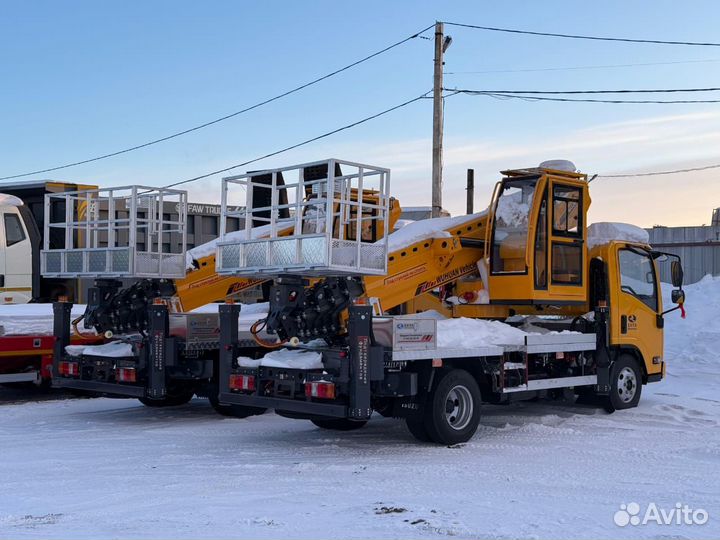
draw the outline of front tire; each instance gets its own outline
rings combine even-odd
[[[367,421],[357,421],[344,418],[314,418],[310,421],[319,428],[338,431],[353,431],[364,427],[367,423]]]
[[[420,442],[433,442],[425,427],[423,419],[411,418],[406,418],[406,425],[411,434]]]
[[[463,369],[452,369],[440,373],[439,379],[430,393],[425,407],[424,418],[424,426],[427,433],[433,441],[440,444],[451,445],[466,442],[475,434],[480,420],[481,393],[477,383],[472,375]]]
[[[637,361],[635,358],[629,355],[620,355],[611,368],[610,378],[611,384],[611,390],[609,395],[605,400],[605,409],[609,412],[637,407],[641,396],[642,386],[642,373]]]

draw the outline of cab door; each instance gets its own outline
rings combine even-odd
[[[0,304],[28,303],[32,297],[32,248],[29,235],[16,207],[0,209],[1,218],[0,223]]]
[[[657,270],[655,263],[649,252],[641,247],[619,243],[612,248],[613,257],[612,266],[615,270],[613,278],[614,283],[611,304],[611,344],[616,345],[628,345],[638,350],[642,355],[648,374],[663,372],[664,365],[662,360],[663,346],[662,318],[660,314],[662,309]]]
[[[549,261],[549,281],[547,285],[550,297],[569,303],[585,302],[587,290],[585,264],[587,253],[585,233],[586,229],[584,221],[588,204],[586,193],[586,185],[571,184],[553,179],[549,187],[549,225],[548,230],[549,238],[548,247]]]

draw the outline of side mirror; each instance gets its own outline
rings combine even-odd
[[[671,263],[671,278],[673,287],[681,288],[683,283],[684,276],[682,266],[679,260],[673,260]]]
[[[681,289],[674,289],[671,293],[671,299],[673,303],[682,305],[685,301],[685,294],[683,290]]]

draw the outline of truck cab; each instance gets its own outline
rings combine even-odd
[[[33,297],[33,281],[34,277],[33,258],[33,237],[39,243],[39,236],[36,225],[22,200],[15,196],[0,193],[0,304],[7,304],[28,303]]]

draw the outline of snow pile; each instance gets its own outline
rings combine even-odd
[[[492,345],[523,345],[527,333],[521,330],[502,322],[467,318],[455,318],[437,321],[437,348],[459,348],[476,347]]]
[[[437,238],[451,238],[452,236],[447,230],[477,219],[485,215],[485,211],[473,214],[453,217],[442,217],[409,222],[388,236],[388,250],[391,252],[396,251],[426,239]],[[375,243],[379,245],[384,242],[384,238]]]
[[[28,303],[30,304],[16,304],[0,305],[0,335],[53,335],[53,304]],[[71,318],[75,319],[84,313],[86,306],[82,304],[76,304],[71,311]],[[81,321],[79,329],[83,331],[93,332],[92,328],[86,328]]]
[[[528,220],[533,197],[533,193],[528,193],[526,202],[522,200],[524,193],[523,189],[510,194],[504,194],[499,198],[496,209],[495,216],[501,228],[504,224],[505,228],[522,228],[523,230],[527,228]]]
[[[640,227],[631,224],[610,222],[599,222],[589,225],[588,230],[588,237],[587,244],[590,249],[596,246],[603,245],[616,240],[649,244],[649,233]]]
[[[687,316],[682,320],[679,310],[665,315],[665,356],[668,361],[668,369],[672,371],[692,365],[720,366],[720,359],[717,352],[720,339],[720,277],[707,275],[701,280],[685,287]],[[671,302],[670,294],[673,288],[670,284],[663,283],[663,309],[667,310],[677,306]]]
[[[261,303],[249,304],[239,304],[240,308],[240,317],[242,318],[246,315],[248,316],[252,315],[254,316],[259,314],[264,316],[269,310],[269,302],[259,302]],[[190,313],[210,313],[214,314],[219,312],[219,307],[223,303],[210,303],[192,310]]]
[[[19,198],[15,196],[7,194],[0,193],[0,206],[8,206],[19,207],[24,205],[23,201]]]
[[[395,223],[392,231],[396,231],[410,224],[415,222],[415,220],[407,219],[398,219]]]
[[[322,368],[322,356],[319,352],[291,349],[279,349],[266,354],[262,359],[254,359],[242,356],[238,357],[238,363],[241,367],[252,368],[256,368],[260,366],[271,367],[279,367],[291,369],[301,369],[306,370]]]
[[[571,161],[563,159],[553,159],[544,161],[539,164],[539,168],[549,169],[554,170],[572,172],[576,172],[577,170],[576,165]]]
[[[65,349],[67,354],[74,356],[89,355],[112,358],[119,358],[133,356],[133,350],[130,343],[118,341],[114,341],[100,345],[68,345]]]

